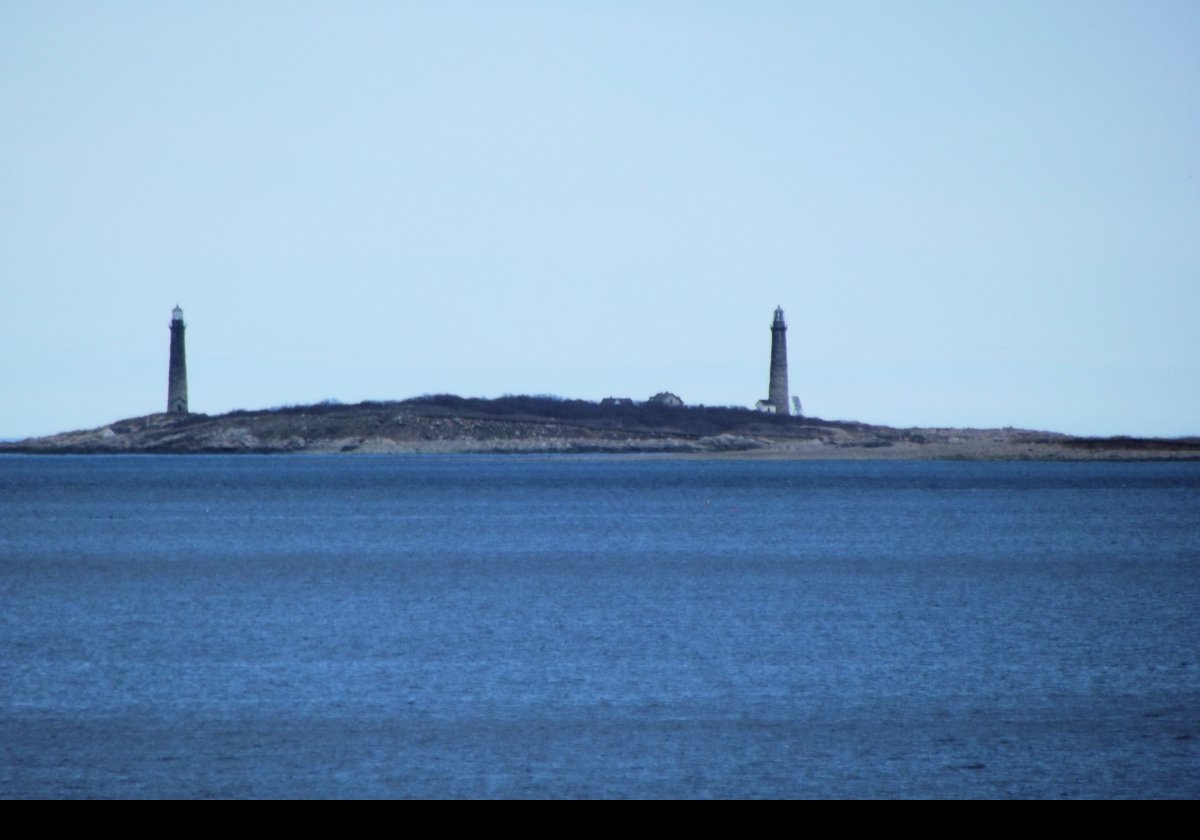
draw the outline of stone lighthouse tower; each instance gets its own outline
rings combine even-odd
[[[776,414],[790,415],[786,337],[787,328],[782,307],[776,307],[771,328],[772,339],[769,390],[767,402],[773,406]]]
[[[167,413],[187,415],[188,411],[188,396],[185,345],[185,332],[186,326],[181,308],[177,305],[173,310],[170,325],[170,347]]]

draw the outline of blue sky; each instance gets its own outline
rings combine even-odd
[[[0,2],[0,437],[15,437],[88,427],[164,409],[170,308],[179,303],[187,315],[191,409],[208,413],[320,400],[397,399],[424,393],[550,393],[590,399],[674,391],[691,403],[750,405],[766,396],[771,312],[781,304],[788,315],[792,391],[811,415],[905,426],[1019,426],[1085,434],[1200,435],[1200,5],[1194,2],[462,3],[40,3]]]

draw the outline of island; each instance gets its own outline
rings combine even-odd
[[[598,402],[542,396],[507,396],[494,399],[470,398],[442,394],[385,402],[372,401],[349,405],[334,401],[210,415],[198,413],[163,413],[125,419],[97,428],[0,444],[0,453],[55,454],[351,453],[625,454],[629,455],[758,459],[837,460],[1200,460],[1200,437],[1166,439],[1126,437],[1095,438],[1021,429],[900,428],[766,412],[734,407],[686,406],[663,400],[608,399]]]

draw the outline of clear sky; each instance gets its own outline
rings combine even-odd
[[[690,403],[750,405],[767,395],[771,311],[782,304],[789,323],[791,386],[811,415],[905,426],[1019,426],[1085,434],[1200,435],[1200,2],[1178,2],[662,2],[47,2],[0,0],[0,438],[88,427],[165,409],[169,312],[178,302],[187,317],[191,409],[209,413],[323,400],[398,399],[425,393],[548,393],[591,399],[674,391]]]

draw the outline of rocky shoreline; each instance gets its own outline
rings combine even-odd
[[[759,459],[834,460],[1200,460],[1200,439],[1087,438],[1019,429],[905,429],[815,418],[771,416],[743,409],[636,405],[606,406],[596,403],[529,397],[474,400],[443,395],[396,402],[300,406],[257,411],[239,411],[217,416],[157,414],[118,421],[99,428],[0,444],[0,453],[52,454],[349,453],[376,454],[403,453],[588,454]]]

